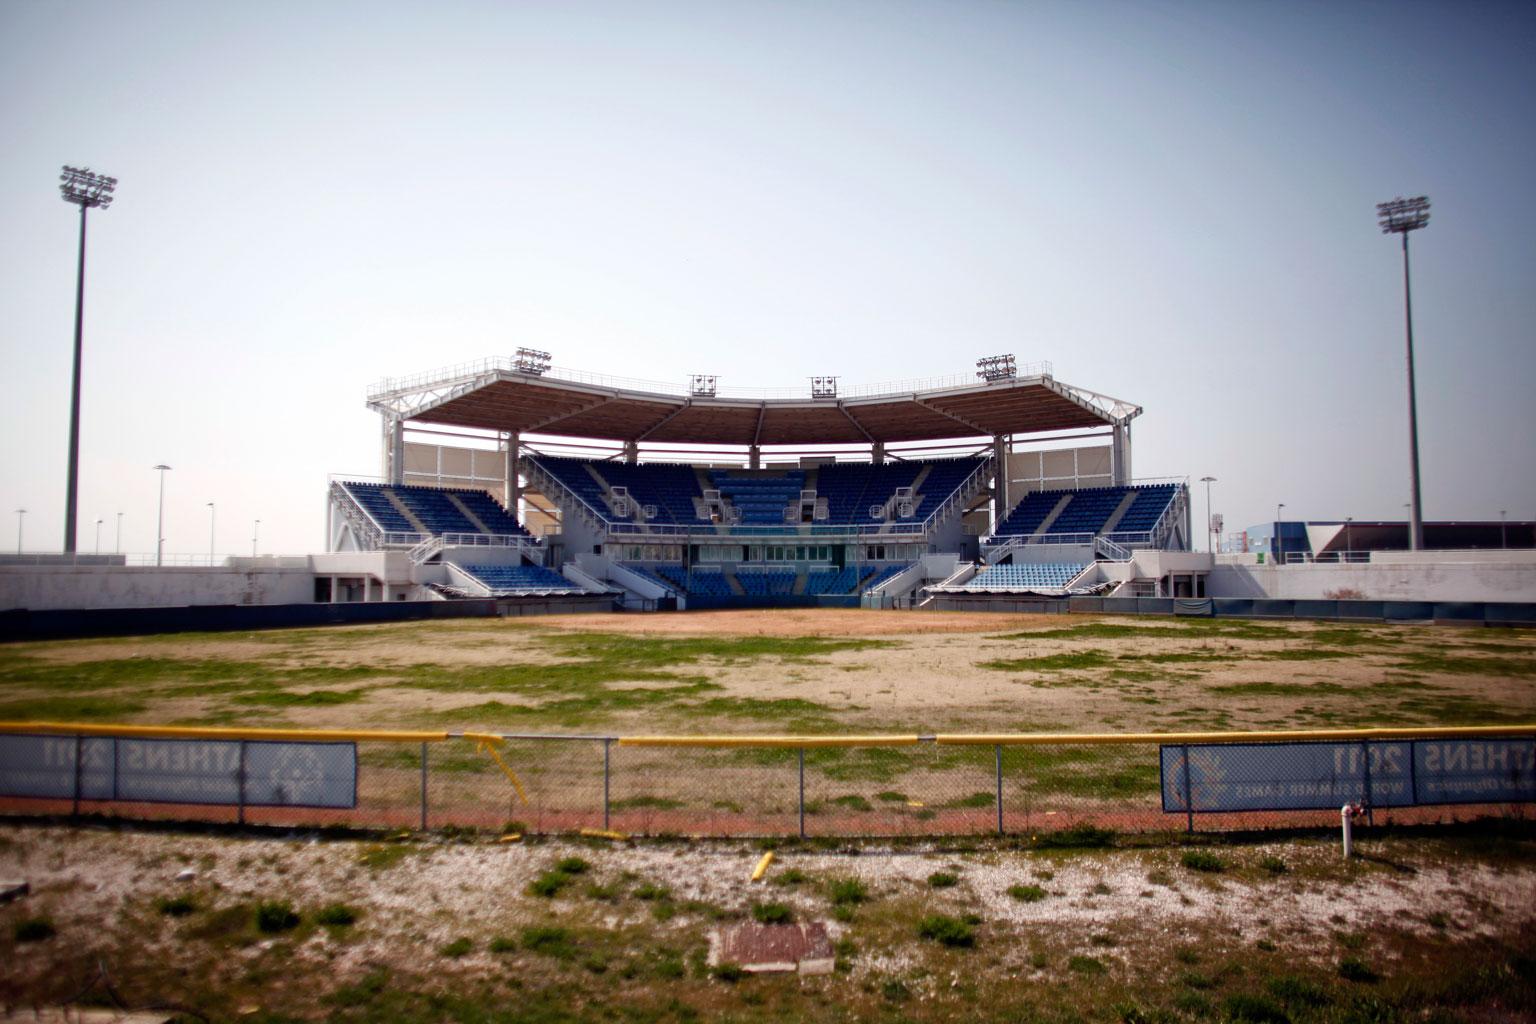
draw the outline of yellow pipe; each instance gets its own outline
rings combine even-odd
[[[281,740],[323,742],[341,741],[422,742],[436,742],[448,739],[447,732],[364,730],[324,730],[146,725],[44,722],[8,722],[0,722],[0,733],[13,734],[21,733],[59,735],[211,739],[224,740]]]
[[[643,736],[621,737],[617,740],[620,746],[653,747],[716,747],[793,748],[835,748],[915,745],[921,741],[917,735],[813,736],[748,736],[703,735],[699,736]]]
[[[756,866],[750,877],[750,882],[757,882],[761,880],[766,873],[770,865],[774,859],[774,853],[771,851],[765,853]]]
[[[936,743],[950,745],[1080,745],[1257,742],[1324,740],[1359,740],[1422,737],[1427,738],[1490,737],[1536,734],[1536,723],[1526,725],[1457,727],[1412,726],[1350,729],[1098,734],[939,734],[935,738]]]

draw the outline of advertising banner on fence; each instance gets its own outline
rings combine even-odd
[[[41,735],[0,735],[0,796],[177,803],[340,808],[356,807],[357,760],[355,743],[49,736]]]
[[[1216,812],[1272,810],[1334,809],[1353,802],[1383,808],[1428,804],[1536,802],[1536,739],[1475,739],[1166,745],[1159,749],[1164,812]]]

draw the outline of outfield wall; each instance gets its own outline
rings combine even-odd
[[[1233,556],[1220,556],[1208,575],[1206,595],[1215,598],[1322,600],[1350,590],[1371,601],[1536,602],[1536,551],[1488,550],[1470,551],[1372,552],[1370,563],[1232,564]]]

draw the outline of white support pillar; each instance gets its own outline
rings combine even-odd
[[[1131,449],[1131,433],[1129,421],[1114,426],[1112,444],[1112,483],[1117,486],[1127,486],[1132,481]]]
[[[1010,510],[1008,488],[1009,467],[1008,462],[1008,436],[1003,434],[996,434],[993,439],[993,453],[995,470],[993,496],[993,530],[1001,525]]]
[[[364,575],[362,579],[363,581],[363,603],[369,603],[372,599],[372,588],[373,578],[369,575]]]
[[[398,416],[387,414],[383,414],[384,437],[384,478],[389,484],[399,485],[404,483],[405,468],[403,431],[404,419]]]
[[[504,492],[509,512],[520,521],[520,510],[521,490],[519,469],[520,451],[520,432],[512,431],[507,434],[504,470]]]

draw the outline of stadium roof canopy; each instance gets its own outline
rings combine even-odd
[[[482,430],[634,442],[758,446],[909,442],[1123,426],[1143,411],[1139,406],[1055,380],[1048,364],[1019,368],[1018,376],[987,382],[961,376],[869,386],[821,398],[802,392],[713,387],[713,381],[698,389],[611,378],[557,368],[530,370],[520,360],[499,358],[377,383],[369,390],[368,405],[388,418]]]

